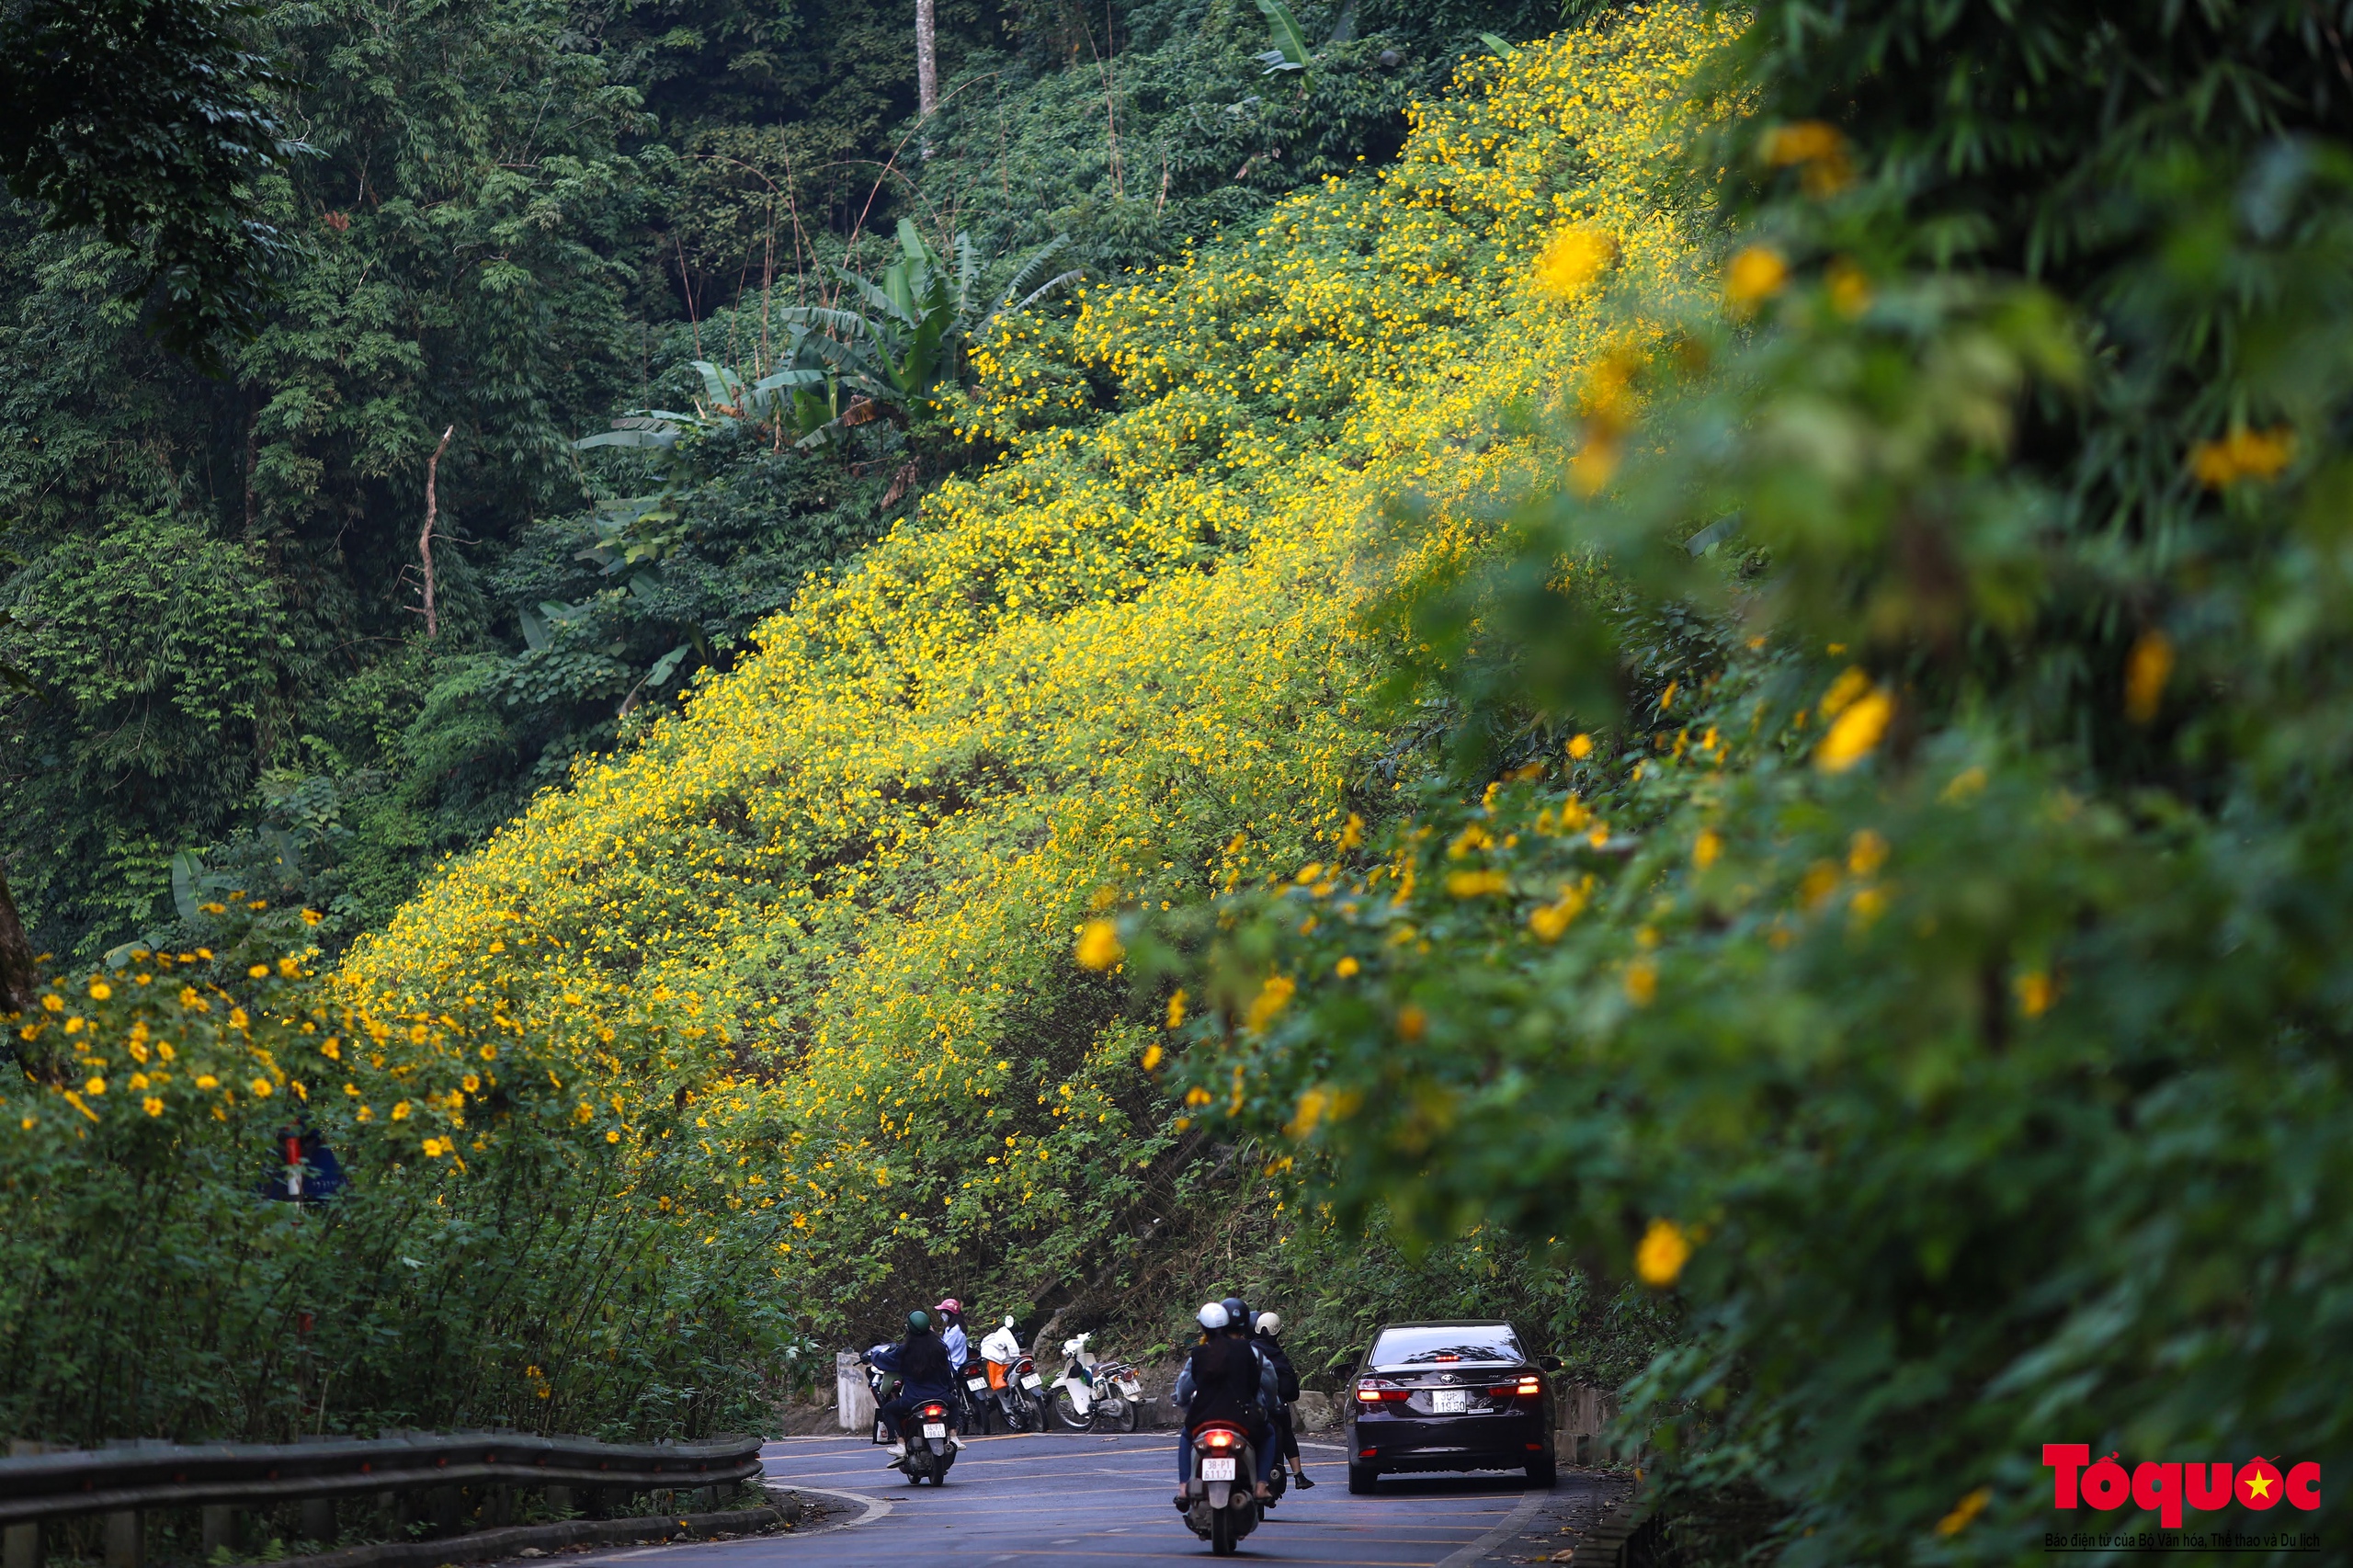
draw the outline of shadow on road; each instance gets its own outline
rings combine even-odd
[[[1518,1496],[1535,1489],[1524,1476],[1506,1474],[1429,1474],[1381,1477],[1374,1495],[1392,1498],[1457,1497],[1488,1495]]]

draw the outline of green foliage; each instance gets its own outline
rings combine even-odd
[[[116,244],[137,249],[141,262],[123,297],[153,303],[153,324],[165,347],[217,372],[221,335],[248,337],[261,326],[271,285],[295,248],[263,190],[307,149],[290,140],[267,93],[291,85],[247,42],[263,7],[242,0],[116,0],[99,5],[16,0],[0,10],[0,98],[11,107],[0,129],[0,168],[14,197],[43,205],[49,228],[95,228]]]
[[[333,792],[341,831],[305,848],[297,895],[330,911],[332,941],[386,912],[436,858],[466,846],[742,648],[750,626],[867,541],[945,470],[985,454],[919,408],[910,429],[844,419],[859,390],[929,392],[964,375],[956,330],[867,303],[848,328],[861,352],[826,362],[822,330],[794,346],[784,312],[861,303],[835,293],[845,271],[891,295],[873,242],[915,221],[892,266],[941,280],[972,318],[1060,232],[1097,272],[1255,213],[1292,184],[1392,150],[1409,96],[1442,85],[1469,25],[1546,26],[1538,11],[1365,7],[1365,36],[1328,42],[1298,104],[1251,103],[1261,21],[1231,6],[1154,6],[1114,14],[1106,50],[1119,121],[1170,157],[1167,199],[1142,200],[1135,170],[1104,165],[1085,114],[1106,81],[1083,41],[1102,19],[1073,11],[1009,21],[975,5],[941,7],[943,66],[960,83],[925,158],[903,157],[914,90],[906,19],[847,6],[568,8],[542,0],[419,13],[360,0],[317,0],[236,21],[287,79],[254,80],[269,113],[301,127],[311,152],[249,187],[250,217],[299,242],[253,340],[225,347],[221,379],[199,379],[142,340],[128,306],[154,256],[84,231],[44,233],[28,208],[0,209],[0,507],[17,562],[85,549],[134,520],[249,563],[240,597],[277,607],[214,674],[224,716],[211,731],[121,729],[119,710],[74,689],[9,695],[0,760],[17,803],[0,841],[40,946],[91,956],[168,925],[167,864],[181,849],[277,876],[268,834],[291,832],[261,781],[283,775]],[[714,423],[670,452],[685,467],[646,484],[639,457],[570,449],[621,409],[749,402],[751,386],[789,368],[792,441],[829,426],[827,466],[809,467]],[[416,617],[424,461],[448,426],[458,431],[438,470],[437,638],[426,643]],[[128,789],[85,771],[110,748],[139,753]],[[1054,418],[1092,420],[1099,389],[1081,374]],[[0,667],[25,663],[21,629],[0,625]],[[748,383],[712,396],[691,362]],[[1298,14],[1310,35],[1346,31],[1310,6]]]
[[[1490,1317],[1511,1321],[1528,1338],[1530,1354],[1559,1356],[1565,1381],[1612,1388],[1637,1373],[1677,1327],[1674,1305],[1638,1287],[1600,1288],[1556,1246],[1528,1245],[1487,1226],[1434,1246],[1409,1233],[1401,1245],[1377,1210],[1363,1225],[1309,1220],[1261,1256],[1264,1277],[1244,1278],[1240,1291],[1256,1310],[1277,1307],[1283,1316],[1283,1339],[1306,1387],[1341,1390],[1379,1327],[1391,1322]]]
[[[17,1035],[28,1070],[0,1087],[0,1187],[10,1219],[0,1237],[0,1342],[16,1371],[0,1389],[0,1431],[88,1446],[128,1432],[184,1440],[279,1440],[391,1426],[490,1426],[639,1437],[742,1430],[757,1422],[761,1392],[806,1350],[772,1290],[767,1250],[739,1232],[719,1237],[711,1218],[729,1208],[693,1138],[688,1086],[707,1067],[675,1027],[608,1012],[597,1063],[576,1059],[512,996],[452,1017],[377,1015],[278,957],[303,928],[290,915],[235,898],[197,916],[209,945],[183,953],[125,952],[117,965],[58,979]],[[317,1132],[347,1177],[343,1189],[317,1205],[281,1201],[284,1138]],[[603,1100],[617,1088],[649,1096],[628,1140],[606,1137]]]
[[[940,388],[961,386],[972,345],[996,325],[1080,276],[1074,270],[1042,278],[1045,265],[1067,240],[1058,236],[1017,266],[1001,301],[993,309],[981,309],[982,264],[968,234],[956,235],[954,268],[922,237],[914,223],[903,218],[897,226],[901,255],[887,267],[879,281],[836,267],[835,274],[866,308],[791,307],[782,315],[802,333],[796,344],[824,361],[824,371],[786,369],[754,385],[755,392],[771,386],[830,384],[836,401],[841,387],[901,413],[938,411]],[[802,434],[804,446],[841,428],[850,415],[846,411]]]
[[[1503,557],[1415,598],[1399,682],[1452,716],[1461,770],[1426,780],[1380,859],[1316,867],[1188,931],[1218,1009],[1197,1027],[1193,1079],[1318,1152],[1344,1216],[1381,1204],[1424,1228],[1483,1216],[1679,1292],[1691,1331],[1631,1384],[1672,1487],[1761,1486],[1783,1515],[1765,1550],[1787,1563],[2038,1560],[2053,1520],[2040,1445],[2080,1441],[2133,1460],[2272,1453],[2342,1465],[2353,1434],[2325,1371],[2348,1355],[2347,915],[2342,792],[2323,787],[2352,742],[2344,428],[2353,392],[2353,153],[2334,142],[2346,90],[2326,28],[2283,6],[2009,10],[1889,2],[1830,17],[1810,6],[1764,6],[1716,100],[1762,107],[1726,134],[1749,249],[1728,271],[1732,322],[1620,301],[1630,331],[1669,347],[1592,377],[1546,439],[1569,484],[1527,499]]]

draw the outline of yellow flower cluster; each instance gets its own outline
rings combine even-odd
[[[530,1073],[599,1084],[577,1100],[589,1137],[634,1116],[617,1028],[640,1061],[701,1074],[696,1131],[737,1212],[769,1227],[779,1268],[824,1268],[885,1233],[921,1239],[1050,1222],[1166,1142],[1141,1062],[1158,1060],[1157,1020],[1120,1021],[1095,979],[1120,956],[1108,912],[1202,898],[1358,832],[1343,801],[1381,741],[1369,714],[1365,609],[1417,560],[1381,554],[1383,503],[1415,496],[1430,520],[1411,546],[1419,556],[1471,549],[1499,504],[1527,493],[1537,460],[1496,411],[1562,406],[1563,381],[1617,351],[1591,299],[1620,287],[1671,302],[1713,288],[1705,244],[1653,187],[1687,76],[1735,27],[1695,6],[1632,7],[1504,59],[1471,62],[1449,100],[1419,107],[1397,164],[1285,201],[1256,233],[1086,296],[1074,324],[1020,323],[981,349],[967,432],[1006,445],[1004,460],[944,487],[846,574],[759,630],[757,651],[621,757],[588,766],[480,851],[450,865],[347,961],[341,983],[373,1013],[446,1016],[533,1042]],[[1085,374],[1118,381],[1119,410],[1074,427]]]

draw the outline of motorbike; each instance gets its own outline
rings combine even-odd
[[[1191,1433],[1191,1469],[1187,1483],[1188,1505],[1185,1514],[1187,1525],[1196,1535],[1211,1542],[1213,1555],[1233,1555],[1240,1541],[1260,1524],[1264,1513],[1254,1491],[1257,1458],[1246,1434],[1235,1426],[1211,1421]]]
[[[980,1358],[986,1387],[975,1389],[986,1424],[993,1426],[1000,1415],[1011,1432],[1044,1431],[1048,1424],[1042,1378],[1015,1333],[1016,1320],[1009,1315],[974,1347]]]
[[[946,1474],[954,1462],[957,1449],[951,1438],[953,1418],[945,1402],[925,1401],[905,1413],[896,1436],[906,1450],[889,1466],[903,1471],[911,1485],[919,1485],[927,1478],[937,1486],[944,1486]],[[867,1363],[867,1376],[878,1407],[888,1400],[898,1385],[898,1377]],[[875,1429],[879,1440],[882,1432],[879,1415]]]
[[[1000,1420],[1010,1432],[1044,1431],[1047,1420],[1043,1394],[1043,1381],[1029,1356],[1017,1354],[1010,1363],[982,1359],[967,1367],[967,1386],[972,1392],[985,1428],[993,1430]]]
[[[1131,1364],[1099,1360],[1088,1346],[1092,1334],[1083,1334],[1063,1344],[1065,1364],[1053,1384],[1048,1402],[1057,1423],[1066,1430],[1086,1431],[1103,1424],[1121,1432],[1137,1431],[1143,1397],[1137,1368]]]

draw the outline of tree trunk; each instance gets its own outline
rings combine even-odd
[[[938,85],[935,0],[916,0],[915,39],[920,116],[926,123],[938,109]],[[923,127],[921,154],[927,159],[931,154],[928,123]]]
[[[454,424],[448,427],[428,461],[426,486],[426,511],[424,526],[418,540],[423,574],[423,608],[428,639],[438,636],[434,573],[430,546],[438,512],[436,489],[438,461],[446,450],[454,433]]]
[[[33,953],[4,876],[0,872],[0,1012],[24,1012],[35,1006],[39,989],[39,978]]]

